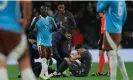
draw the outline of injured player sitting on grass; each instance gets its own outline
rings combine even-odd
[[[66,57],[59,66],[57,70],[53,73],[49,75],[50,77],[58,75],[58,74],[63,72],[69,67],[70,68],[70,72],[71,72],[73,76],[78,77],[83,77],[87,76],[89,72],[91,67],[92,61],[91,55],[89,51],[85,49],[84,45],[82,44],[78,44],[75,48],[77,52],[78,53],[75,53],[71,55],[69,56],[71,57]]]

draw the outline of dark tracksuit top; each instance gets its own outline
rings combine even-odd
[[[67,30],[73,31],[72,30],[76,28],[76,23],[74,18],[71,12],[67,11],[66,10],[64,14],[62,14],[59,12],[55,13],[54,16],[53,16],[56,22],[58,27],[60,28],[61,27],[61,23]]]

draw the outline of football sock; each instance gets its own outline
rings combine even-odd
[[[116,80],[117,67],[117,58],[116,51],[115,50],[112,50],[108,51],[108,54],[110,58],[110,65],[111,71],[110,80]]]
[[[110,72],[110,57],[108,55],[108,72]]]
[[[45,76],[48,76],[48,72],[47,59],[46,58],[42,58],[42,69],[40,75],[44,75],[45,73]]]
[[[0,80],[8,80],[7,70],[4,68],[0,68]]]
[[[123,77],[123,80],[129,80],[128,76],[124,62],[121,57],[118,53],[117,51],[117,55],[118,67],[119,67]]]
[[[104,56],[99,56],[99,62],[98,73],[102,73],[103,68],[105,60]]]
[[[36,80],[36,79],[31,68],[28,68],[26,69],[22,71],[21,70],[22,80]],[[3,79],[2,78],[2,80],[3,80]]]

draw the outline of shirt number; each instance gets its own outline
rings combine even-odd
[[[118,5],[118,15],[121,16],[122,16],[122,2],[119,2]]]

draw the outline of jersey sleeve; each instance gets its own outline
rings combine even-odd
[[[71,19],[71,21],[70,21],[72,25],[73,29],[76,28],[76,22],[72,13],[70,12],[69,11],[69,15]]]
[[[104,11],[107,7],[108,9],[108,5],[109,1],[101,1],[99,0],[97,4],[96,10],[97,12],[101,12]]]
[[[34,17],[32,21],[30,26],[33,25],[34,22],[36,17]]]
[[[57,25],[53,17],[52,20],[54,27],[56,27],[57,30]]]

